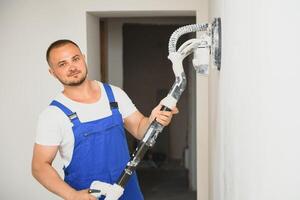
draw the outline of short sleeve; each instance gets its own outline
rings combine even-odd
[[[123,118],[125,118],[127,117],[136,111],[137,111],[137,109],[135,105],[134,105],[132,101],[124,91],[120,88],[115,86],[111,86],[115,97],[115,99],[118,103],[119,108],[120,112],[121,113]]]
[[[36,135],[36,142],[37,144],[46,145],[59,145],[62,141],[62,136],[60,127],[59,114],[60,116],[59,110],[52,106],[48,106],[39,116],[37,124]]]

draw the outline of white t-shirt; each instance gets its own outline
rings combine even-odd
[[[73,125],[69,119],[62,110],[55,106],[49,106],[39,115],[37,128],[36,143],[41,145],[54,146],[59,146],[59,151],[65,167],[70,163],[72,156],[74,144],[74,137],[72,129]],[[109,105],[109,101],[102,83],[98,82],[101,90],[101,97],[97,102],[89,104],[80,103],[72,100],[66,97],[63,93],[59,93],[54,100],[58,101],[64,105],[72,111],[77,113],[77,115],[81,122],[86,122],[104,118],[111,115],[112,113]],[[118,104],[119,110],[123,118],[125,118],[137,110],[135,106],[125,92],[121,88],[117,87],[111,85],[115,100]]]

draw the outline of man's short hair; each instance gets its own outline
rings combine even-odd
[[[76,46],[80,50],[79,46],[74,42],[70,40],[66,39],[60,39],[62,40],[58,40],[54,42],[51,44],[50,45],[47,50],[46,55],[46,59],[50,67],[50,53],[52,49],[57,48],[63,46],[67,44],[72,44]]]

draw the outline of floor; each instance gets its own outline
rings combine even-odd
[[[145,200],[196,200],[196,192],[189,190],[188,185],[188,171],[182,167],[181,167],[179,163],[174,163],[164,164],[159,167],[154,167],[151,163],[146,165],[145,164],[137,170],[138,175],[141,188],[144,195]]]

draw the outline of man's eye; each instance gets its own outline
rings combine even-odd
[[[79,61],[80,59],[81,58],[78,57],[74,58],[74,61]]]
[[[60,62],[59,67],[63,67],[67,64],[64,63],[61,63]]]

